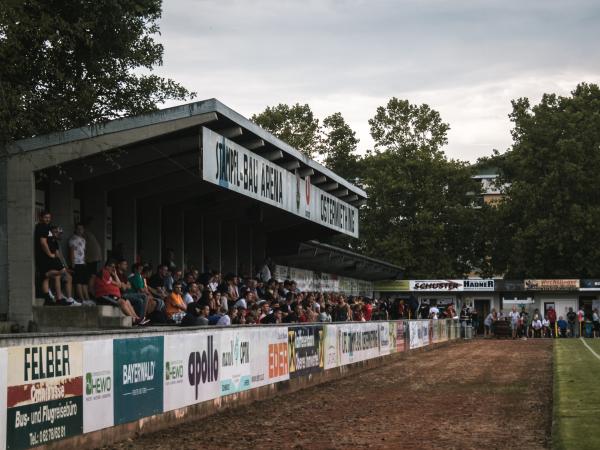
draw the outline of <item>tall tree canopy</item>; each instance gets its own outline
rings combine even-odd
[[[361,210],[361,233],[362,247],[368,254],[394,262],[405,267],[406,276],[415,278],[461,276],[480,263],[481,255],[477,228],[481,220],[480,210],[472,208],[472,199],[467,193],[476,193],[480,186],[472,179],[468,164],[448,160],[441,149],[447,141],[448,124],[443,122],[438,112],[425,105],[412,105],[408,101],[392,98],[386,105],[378,108],[375,116],[369,121],[372,136],[375,142],[375,151],[370,153],[363,162],[365,174],[364,184],[369,196],[366,207]]]
[[[359,140],[356,136],[356,134],[346,122],[341,113],[337,112],[327,117],[323,120],[323,138],[319,153],[323,156],[323,164],[337,174],[353,182],[360,175],[359,164],[360,166],[359,157],[356,153]]]
[[[262,112],[251,117],[251,120],[283,141],[312,158],[318,152],[320,143],[320,129],[319,120],[314,115],[308,104],[301,105],[297,103],[294,105],[280,104],[273,107],[268,107]]]
[[[161,0],[5,0],[0,3],[0,111],[0,142],[96,123],[127,115],[134,115],[154,110],[168,99],[183,100],[191,96],[190,92],[174,81],[150,73],[152,68],[162,64],[163,46],[153,39],[159,30],[158,21],[161,15]]]
[[[600,277],[600,248],[596,245],[600,231],[600,184],[597,180],[600,169],[600,90],[596,84],[580,84],[568,97],[545,94],[539,104],[532,106],[526,97],[513,101],[513,110],[510,116],[514,126],[513,132],[514,146],[505,154],[496,156],[495,162],[502,171],[503,181],[511,183],[507,191],[507,200],[499,206],[494,249],[492,255],[493,265],[498,273],[506,272],[506,277]]]

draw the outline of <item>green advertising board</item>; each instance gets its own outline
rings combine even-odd
[[[163,336],[128,339],[114,339],[113,347],[114,387],[114,424],[121,424],[163,412],[163,376],[164,354],[164,340]]]

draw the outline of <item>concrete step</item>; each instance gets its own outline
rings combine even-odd
[[[68,306],[33,306],[33,319],[37,326],[39,332],[48,331],[68,331],[128,328],[132,326],[132,318],[124,315],[119,308],[101,305],[103,306],[82,306],[78,307]]]

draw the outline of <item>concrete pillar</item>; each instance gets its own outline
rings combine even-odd
[[[113,240],[115,248],[122,243],[123,257],[132,264],[136,258],[137,232],[137,203],[134,197],[126,196],[119,196],[113,200],[113,227],[114,233]]]
[[[7,159],[0,157],[0,321],[4,321],[8,319],[9,302],[8,291],[8,243],[7,190]]]
[[[194,267],[203,272],[203,257],[202,218],[200,210],[194,209],[185,212],[184,223],[184,255],[186,268]]]
[[[7,209],[7,222],[8,302],[8,319],[16,322],[25,327],[32,318],[32,310],[34,294],[34,242],[35,178],[29,162],[23,155],[12,156],[8,161],[6,177],[7,183],[6,195]]]
[[[163,222],[164,230],[163,235],[165,240],[163,249],[170,248],[174,250],[175,256],[175,262],[178,268],[182,268],[184,265],[184,211],[179,207],[175,206],[173,207],[165,207],[163,210]],[[162,255],[165,257],[168,255]]]
[[[52,182],[49,185],[49,203],[48,208],[52,215],[52,223],[59,225],[63,228],[63,236],[61,244],[61,250],[68,264],[69,261],[68,239],[72,236],[74,229],[74,221],[73,217],[74,203],[74,186],[72,181],[66,180],[60,180],[60,183]]]
[[[103,263],[107,258],[107,248],[106,244],[107,228],[107,191],[91,188],[82,194],[81,202],[81,206],[83,214],[83,220],[84,222],[91,218],[91,223],[87,224],[87,228],[94,234],[101,248]]]
[[[143,262],[151,263],[154,268],[161,262],[162,234],[161,230],[162,226],[162,207],[154,203],[150,200],[137,200],[137,208],[139,220],[140,242],[140,247],[136,249],[136,254],[140,254]]]

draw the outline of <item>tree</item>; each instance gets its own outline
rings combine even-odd
[[[375,151],[369,153],[364,162],[365,173],[364,182],[369,198],[366,207],[361,210],[361,249],[371,255],[396,263],[404,267],[406,277],[423,278],[461,276],[470,271],[482,258],[478,239],[474,239],[481,215],[478,210],[472,207],[472,198],[466,193],[478,191],[478,183],[472,179],[469,167],[466,163],[447,160],[441,148],[447,141],[448,125],[442,121],[438,113],[425,105],[412,105],[408,101],[392,98],[385,107],[379,107],[374,117],[369,121],[372,136],[375,141]]]
[[[252,116],[251,120],[283,141],[310,157],[312,157],[318,150],[320,143],[320,128],[318,119],[314,117],[314,115],[308,104],[301,105],[297,103],[291,106],[284,104],[280,104],[273,107],[268,107],[261,113]]]
[[[322,143],[319,153],[324,157],[323,161],[324,165],[339,175],[352,182],[360,175],[359,164],[359,156],[355,153],[359,142],[355,132],[351,128],[345,121],[341,113],[337,112],[325,118],[323,122],[323,136]]]
[[[97,123],[124,116],[152,111],[168,99],[183,100],[194,95],[175,81],[150,73],[153,67],[162,64],[163,46],[153,39],[159,30],[158,21],[161,15],[161,0],[73,0],[6,0],[0,3],[0,123],[0,143],[15,139]]]
[[[511,150],[495,159],[502,172],[503,181],[511,184],[506,192],[507,200],[498,207],[499,223],[498,234],[492,254],[493,265],[498,272],[506,272],[506,277],[547,277],[551,278],[570,277],[576,278],[600,277],[600,248],[595,244],[600,233],[600,183],[596,182],[600,169],[600,90],[597,85],[581,83],[569,96],[564,97],[553,94],[544,95],[539,104],[532,106],[527,98],[521,98],[512,102],[513,110],[510,117],[514,125],[512,133],[514,142]]]

